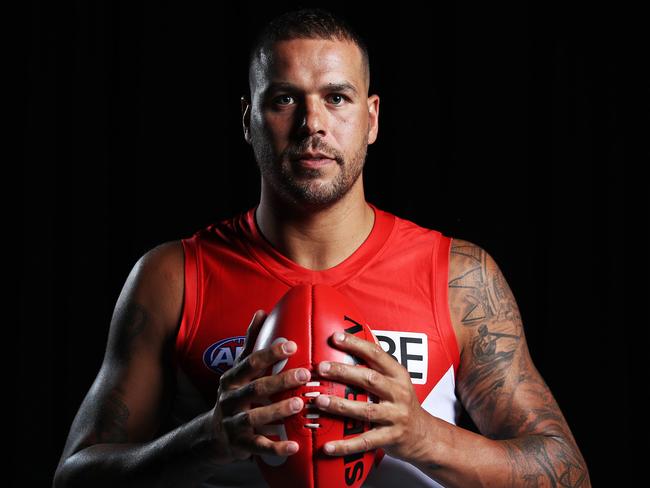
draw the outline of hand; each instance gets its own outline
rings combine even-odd
[[[318,373],[324,378],[345,384],[356,385],[379,398],[379,403],[349,400],[335,396],[319,395],[314,402],[322,410],[330,413],[363,420],[376,425],[372,429],[350,439],[326,443],[324,449],[327,454],[339,456],[381,448],[392,456],[415,464],[425,458],[428,447],[432,440],[427,433],[432,417],[421,406],[413,388],[408,371],[378,345],[345,333],[335,333],[332,337],[333,344],[338,348],[362,360],[369,367],[364,367],[336,362],[321,362],[318,366]],[[328,452],[328,447],[334,448]]]
[[[297,349],[296,343],[292,341],[277,344],[251,353],[259,331],[267,315],[263,310],[258,310],[254,315],[248,330],[244,348],[232,367],[221,376],[218,394],[212,417],[215,436],[214,443],[217,465],[248,458],[253,454],[265,454],[283,456],[295,454],[298,450],[298,443],[291,441],[273,441],[267,437],[254,432],[254,428],[295,414],[303,408],[303,401],[299,396],[251,409],[251,403],[263,404],[273,394],[302,385],[311,379],[309,369],[301,368],[291,369],[274,376],[263,376],[268,368],[275,363],[292,355]]]

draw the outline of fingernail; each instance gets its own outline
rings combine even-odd
[[[315,402],[318,407],[328,407],[330,403],[330,399],[328,396],[320,395],[316,397]]]
[[[331,368],[331,366],[329,362],[322,362],[319,366],[319,371],[322,373],[327,373]]]
[[[282,348],[285,353],[292,353],[296,351],[297,347],[295,342],[291,341],[288,341],[283,344]]]
[[[287,446],[287,453],[289,454],[293,454],[297,452],[298,450],[298,444],[296,443],[292,443]]]
[[[302,404],[301,400],[297,398],[293,398],[291,402],[291,406],[292,410],[297,411],[298,411],[302,408]]]
[[[325,444],[323,448],[326,453],[328,454],[332,454],[334,451],[334,446],[330,444]]]
[[[336,342],[340,342],[344,341],[345,337],[345,335],[344,334],[340,332],[336,332],[333,337]]]
[[[309,375],[308,371],[304,369],[301,369],[297,371],[296,376],[297,380],[302,381],[306,381],[307,379],[308,381]]]

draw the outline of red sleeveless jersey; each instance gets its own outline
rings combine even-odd
[[[281,297],[292,287],[300,283],[322,283],[335,287],[354,302],[385,351],[394,357],[409,371],[415,391],[424,409],[433,415],[455,424],[459,406],[455,393],[455,378],[459,362],[459,352],[448,306],[448,269],[451,238],[380,209],[368,202],[376,215],[372,231],[359,248],[343,262],[326,270],[315,271],[302,267],[277,251],[260,232],[255,219],[255,207],[223,221],[211,224],[182,240],[185,256],[185,289],[182,320],[176,338],[174,359],[177,381],[176,396],[173,406],[172,423],[179,425],[212,408],[216,400],[219,379],[242,350],[247,328],[255,311],[263,308],[268,314]],[[368,477],[364,486],[440,486],[415,467],[386,455]],[[265,486],[254,462],[242,461],[224,467],[222,473],[203,486]]]

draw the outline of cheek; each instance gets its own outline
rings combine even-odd
[[[368,131],[368,118],[362,114],[356,113],[346,114],[334,118],[333,132],[337,135],[337,139],[344,141],[359,140],[366,140]]]
[[[272,138],[283,138],[287,136],[291,129],[293,121],[289,117],[283,116],[274,115],[270,115],[265,118],[264,125],[265,130]]]

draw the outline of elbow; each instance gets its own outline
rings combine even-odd
[[[580,450],[572,436],[568,437],[556,435],[548,435],[546,436],[553,439],[559,444],[563,446],[559,457],[564,460],[562,468],[565,469],[564,474],[565,478],[573,480],[571,486],[578,486],[584,488],[591,488],[591,482],[587,464]]]
[[[52,488],[73,488],[81,486],[77,479],[79,470],[79,463],[74,455],[67,458],[59,464],[54,474]]]
[[[67,479],[68,478],[67,474],[66,465],[65,461],[58,465],[55,471],[53,479],[52,488],[65,488],[70,486]]]

